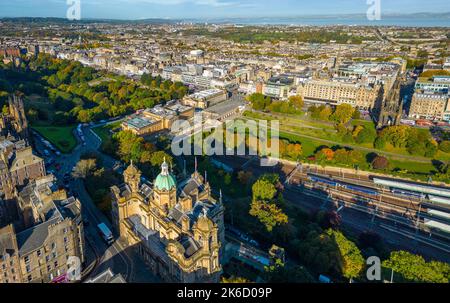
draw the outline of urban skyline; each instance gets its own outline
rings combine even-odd
[[[331,6],[320,0],[310,4],[305,1],[163,0],[83,0],[81,10],[73,0],[39,0],[0,4],[1,13],[17,17],[0,19],[0,283],[168,283],[167,290],[155,289],[171,297],[212,299],[221,296],[274,299],[278,294],[276,282],[298,293],[303,291],[290,283],[338,284],[345,289],[352,283],[371,285],[389,283],[450,283],[450,28],[443,1],[432,1],[426,6],[416,1],[382,1],[381,10],[370,1],[337,1]],[[224,294],[210,290],[214,283],[223,283]],[[196,289],[188,283],[204,283],[202,289]],[[288,17],[301,12],[308,17]],[[417,13],[425,9],[441,13]],[[393,13],[407,7],[401,16]],[[28,17],[34,14],[55,18]],[[242,290],[236,283],[248,283]]]

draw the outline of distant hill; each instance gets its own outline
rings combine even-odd
[[[220,23],[243,24],[296,24],[309,23],[313,25],[349,24],[364,25],[382,25],[393,24],[404,25],[406,20],[410,22],[409,26],[413,26],[415,22],[420,26],[427,20],[426,26],[433,26],[433,22],[429,22],[434,20],[437,26],[450,26],[447,20],[450,20],[450,12],[438,13],[430,13],[424,12],[422,13],[405,14],[399,13],[383,13],[381,22],[370,23],[365,14],[334,14],[312,15],[285,16],[275,17],[271,16],[249,17],[198,18],[176,19],[151,18],[145,19],[126,20],[116,19],[83,19],[79,21],[71,21],[65,18],[58,18],[50,17],[46,18],[28,17],[21,17],[13,18],[9,17],[0,19],[0,21],[26,23],[60,23],[64,24],[77,23],[85,24],[94,23],[128,24],[132,23],[143,24],[172,24],[180,22],[205,23]]]
[[[66,18],[48,17],[5,17],[0,19],[0,21],[9,22],[27,23],[54,24],[63,24],[78,23],[82,24],[97,23],[125,24],[130,23],[137,23],[160,24],[164,24],[180,22],[182,20],[156,18],[133,20],[106,19],[84,18],[80,20],[75,20],[73,21]]]

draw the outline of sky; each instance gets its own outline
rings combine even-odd
[[[172,19],[244,17],[281,17],[311,15],[349,14],[366,14],[369,6],[366,2],[381,1],[381,13],[450,12],[450,0],[444,0],[0,0],[0,17],[66,17],[69,6],[66,2],[81,1],[81,18],[127,19],[167,18]]]

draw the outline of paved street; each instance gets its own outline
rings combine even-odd
[[[103,221],[112,231],[111,224],[108,219],[94,204],[88,193],[87,193],[82,180],[75,179],[70,182],[69,187],[71,191],[80,201],[83,207],[83,218],[89,222],[85,229],[85,235],[87,243],[87,249],[93,249],[92,253],[97,257],[97,263],[94,269],[89,276],[94,276],[110,267],[115,274],[121,273],[128,282],[157,282],[160,280],[147,270],[146,266],[136,253],[130,248],[126,248],[117,240],[110,246],[107,245],[99,234],[96,226]],[[101,144],[97,137],[91,132],[89,127],[84,127],[83,132],[85,139],[85,145],[80,140],[77,147],[69,154],[64,154],[56,158],[56,162],[60,165],[59,169],[54,172],[61,186],[64,175],[71,172],[73,168],[79,160],[81,155],[87,152],[98,152],[101,157],[103,165],[110,168],[114,166],[116,160],[106,155],[102,154],[98,150]],[[43,147],[36,141],[36,149],[43,155]]]

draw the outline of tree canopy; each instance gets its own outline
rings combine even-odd
[[[391,253],[389,258],[383,262],[383,266],[393,270],[397,273],[401,274],[405,279],[414,282],[439,283],[449,283],[450,275],[450,264],[434,261],[428,262],[427,263],[423,257],[404,251],[396,251]]]

